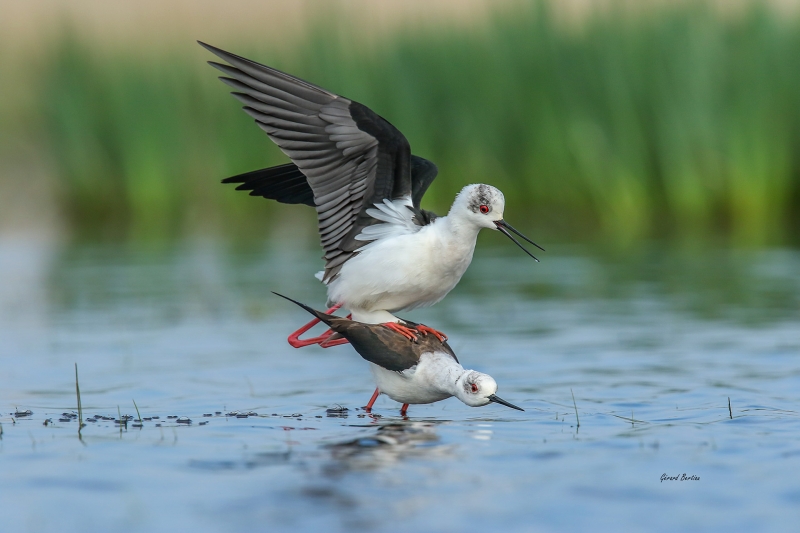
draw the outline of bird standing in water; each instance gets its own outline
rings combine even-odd
[[[331,315],[314,309],[285,296],[275,293],[303,308],[350,342],[358,353],[368,361],[378,388],[366,408],[371,409],[380,391],[403,405],[400,414],[406,415],[409,404],[424,404],[436,402],[454,396],[471,407],[483,406],[493,402],[522,411],[523,409],[507,402],[496,395],[497,383],[491,376],[472,370],[464,369],[448,344],[434,335],[426,335],[411,341],[403,335],[379,325],[373,325]]]

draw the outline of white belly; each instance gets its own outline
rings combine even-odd
[[[416,233],[384,239],[348,260],[342,267],[339,277],[328,285],[329,301],[342,303],[344,307],[353,312],[353,319],[365,322],[382,322],[394,312],[432,305],[438,302],[454,288],[470,264],[474,252],[475,240],[465,243],[449,242],[440,238],[430,225]]]
[[[377,385],[381,392],[398,402],[406,404],[427,404],[446,399],[453,396],[450,384],[454,385],[459,376],[464,372],[463,368],[448,355],[439,353],[435,354],[423,354],[419,364],[414,368],[401,372],[387,370],[377,365],[370,363],[370,367]]]

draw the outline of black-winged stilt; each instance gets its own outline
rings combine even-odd
[[[285,296],[275,293],[301,307],[329,326],[331,330],[348,340],[362,357],[371,363],[370,367],[378,387],[366,407],[370,411],[380,392],[402,404],[401,414],[406,415],[409,404],[424,404],[436,402],[454,396],[471,407],[483,406],[493,402],[518,410],[524,410],[496,396],[497,384],[491,376],[472,370],[464,369],[447,342],[434,335],[424,335],[412,340],[400,333],[380,325],[368,324],[331,315],[314,309]]]
[[[202,46],[229,64],[209,63],[227,75],[219,79],[235,89],[234,96],[246,105],[244,109],[294,163],[260,170],[225,179],[224,183],[241,183],[237,188],[284,203],[305,204],[316,208],[326,268],[316,276],[327,286],[329,304],[347,308],[356,322],[383,324],[411,338],[416,332],[431,333],[444,341],[442,334],[424,325],[408,328],[392,313],[436,304],[455,287],[470,264],[480,229],[498,229],[538,261],[511,233],[539,247],[503,219],[505,197],[497,188],[483,184],[468,185],[457,195],[446,217],[421,209],[421,198],[439,171],[433,163],[411,154],[408,141],[393,125],[363,105],[292,76],[201,42]],[[315,321],[288,338],[294,347],[318,343],[325,347],[346,341],[330,339],[330,332],[306,341],[298,339]]]

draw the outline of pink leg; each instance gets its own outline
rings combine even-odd
[[[402,335],[409,340],[416,342],[418,338],[414,330],[395,322],[389,322],[381,324],[381,325]]]
[[[439,341],[444,342],[447,340],[447,336],[443,333],[439,331],[429,327],[423,324],[418,324],[416,330],[423,334],[432,334],[437,337]]]
[[[300,339],[300,335],[306,332],[321,321],[315,318],[311,321],[293,333],[288,338],[289,344],[295,348],[299,348],[311,345],[318,344],[324,348],[348,343],[347,339],[336,339],[326,343],[328,338],[334,333],[329,329],[318,336],[308,339]],[[337,304],[326,311],[326,314],[331,314],[342,306]]]
[[[376,388],[371,398],[368,403],[364,408],[367,412],[371,412],[371,410],[380,393],[380,392],[379,388]]]
[[[350,342],[345,338],[337,338],[339,339],[325,340],[322,341],[318,344],[323,348],[327,348],[331,347],[346,344]],[[332,335],[327,335],[326,339],[331,336]],[[332,330],[328,330],[329,332]]]

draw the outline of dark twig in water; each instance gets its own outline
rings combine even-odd
[[[573,404],[575,409],[577,424],[578,429],[580,426],[579,418],[576,404],[574,396],[574,393],[571,388],[572,400],[573,398]]]
[[[137,413],[138,420],[141,424],[142,420],[138,409],[138,407],[136,404],[135,399],[132,399],[133,403]]]
[[[730,397],[728,397],[728,401],[729,413],[730,419],[732,419],[732,411],[731,406]]]
[[[84,425],[83,422],[82,407],[80,391],[79,387],[78,372],[77,363],[75,363],[75,369],[76,391],[77,400],[78,418],[78,430],[79,440],[81,437],[81,430]]]

